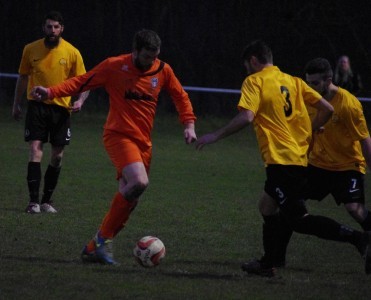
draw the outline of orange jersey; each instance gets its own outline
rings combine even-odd
[[[85,74],[68,80],[51,88],[50,92],[53,97],[58,96],[75,95],[82,92],[102,87],[108,92],[110,101],[110,107],[106,122],[104,126],[105,130],[109,130],[121,133],[125,136],[146,146],[151,146],[151,133],[159,94],[162,89],[167,90],[173,101],[179,114],[179,118],[182,123],[196,120],[188,94],[184,90],[175,75],[171,67],[157,58],[150,70],[143,72],[136,68],[133,62],[132,54],[125,54],[120,56],[108,58]]]

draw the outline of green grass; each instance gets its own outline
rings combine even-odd
[[[114,244],[115,258],[121,263],[118,267],[82,264],[78,256],[83,245],[92,237],[109,206],[111,198],[117,188],[114,170],[104,150],[101,139],[104,115],[83,113],[73,116],[73,141],[66,151],[60,181],[54,196],[56,208],[60,211],[55,215],[29,215],[24,212],[27,202],[26,172],[28,149],[22,138],[24,121],[17,123],[9,118],[10,108],[1,109],[0,181],[0,232],[1,236],[0,259],[0,299],[339,299],[370,299],[371,279],[364,274],[362,260],[352,246],[296,234],[293,237],[288,251],[288,266],[271,279],[247,276],[240,271],[241,262],[261,255],[261,219],[257,209],[257,204],[265,179],[264,169],[251,128],[198,152],[183,143],[182,130],[175,117],[158,115],[153,135],[154,147],[149,187],[126,227],[117,237]],[[167,254],[160,266],[150,269],[141,268],[134,260],[131,253],[135,242],[144,235],[155,235],[162,239],[167,249]],[[310,202],[308,206],[313,213],[327,215],[358,228],[357,224],[330,198],[322,203]],[[226,119],[202,118],[197,123],[198,135],[203,134],[225,123]],[[45,145],[44,169],[49,157],[49,145]]]

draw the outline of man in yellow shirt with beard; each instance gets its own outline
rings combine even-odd
[[[70,111],[79,111],[89,92],[81,93],[72,106],[70,97],[56,97],[41,103],[33,99],[30,94],[31,89],[36,85],[52,86],[67,79],[85,73],[85,68],[80,52],[73,46],[61,37],[64,29],[64,21],[62,16],[59,12],[51,11],[44,17],[43,26],[45,37],[28,44],[24,48],[19,69],[19,75],[16,86],[12,114],[15,120],[20,120],[22,114],[21,107],[22,97],[26,90],[28,101],[25,125],[25,141],[29,143],[30,149],[27,176],[29,195],[29,203],[25,212],[33,214],[42,212],[51,213],[57,213],[51,198],[58,181],[65,146],[69,145],[71,137],[70,122]],[[43,195],[40,204],[39,191],[42,175],[41,162],[43,155],[43,144],[49,141],[51,145],[51,155],[50,162],[44,176],[44,182]]]

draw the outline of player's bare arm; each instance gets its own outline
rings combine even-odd
[[[207,144],[215,143],[219,140],[235,133],[239,131],[249,125],[253,121],[254,117],[254,113],[249,110],[242,109],[227,125],[219,129],[214,132],[207,134],[203,136],[196,141],[196,150],[200,150]]]
[[[315,117],[312,122],[312,130],[314,131],[318,131],[331,117],[333,113],[334,109],[330,103],[324,99],[322,98],[312,106],[317,109],[317,113]]]
[[[21,104],[23,95],[27,88],[28,80],[28,75],[20,75],[17,80],[14,101],[12,111],[12,115],[15,120],[20,120],[22,116]]]
[[[79,94],[78,98],[72,105],[72,109],[71,107],[72,112],[77,112],[81,111],[83,105],[85,101],[89,95],[89,91],[86,91],[80,94]]]

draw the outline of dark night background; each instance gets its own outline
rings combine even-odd
[[[325,57],[334,65],[338,57],[343,54],[350,56],[353,68],[361,74],[364,90],[360,96],[371,97],[371,59],[370,55],[371,43],[370,31],[371,25],[371,1],[295,1],[231,0],[227,1],[193,0],[176,1],[166,0],[120,0],[30,1],[0,0],[1,23],[0,36],[1,45],[0,58],[0,73],[17,73],[22,51],[25,44],[42,37],[41,22],[44,15],[50,10],[59,10],[65,18],[65,28],[63,37],[79,49],[83,57],[87,70],[107,57],[131,51],[132,38],[135,31],[144,28],[152,29],[159,33],[163,43],[160,58],[171,65],[183,85],[216,88],[239,89],[245,74],[240,56],[244,45],[257,38],[262,38],[271,45],[274,56],[274,62],[280,69],[293,75],[302,76],[302,70],[307,60],[320,56]],[[234,111],[239,94],[226,94],[189,92],[196,111],[200,114],[221,114]],[[15,79],[0,78],[0,103],[12,103]],[[104,98],[105,94],[97,90],[91,98],[96,99]],[[364,102],[365,108],[370,104]],[[167,104],[161,106],[168,109]]]

